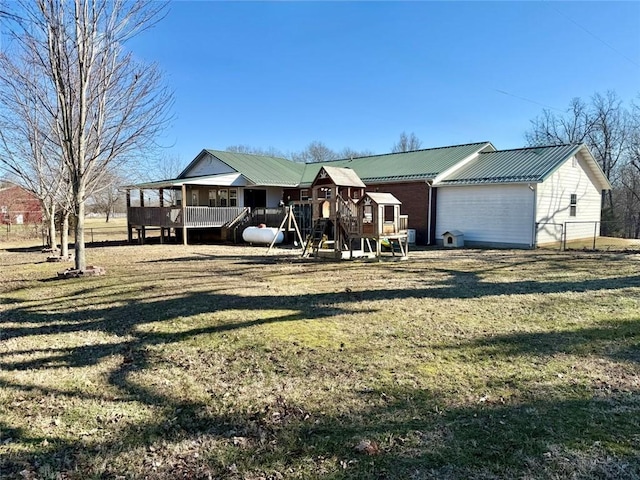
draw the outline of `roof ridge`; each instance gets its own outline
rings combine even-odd
[[[268,158],[283,160],[294,163],[299,163],[292,160],[282,157],[275,156],[255,153],[241,152],[236,152],[224,150],[218,150],[205,148],[205,151],[215,155],[215,153],[231,154],[240,155],[245,155],[257,157]]]
[[[573,146],[576,147],[582,145],[582,143],[565,143],[563,144],[556,144],[544,145],[524,147],[509,149],[505,149],[497,150],[493,152],[480,152],[480,154],[487,154],[504,152],[515,151],[519,151],[539,149],[543,149],[561,147]]]
[[[413,150],[405,152],[392,152],[353,157],[342,158],[327,160],[319,162],[305,162],[305,164],[321,164],[333,162],[337,162],[348,161],[358,159],[362,159],[374,157],[378,157],[411,153],[429,151],[469,146],[476,145],[490,144],[490,141],[485,141],[481,142],[474,142],[463,144],[451,145],[436,147]]]

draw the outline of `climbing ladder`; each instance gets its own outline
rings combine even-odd
[[[309,251],[315,255],[316,255],[323,241],[323,238],[329,229],[332,224],[331,220],[326,218],[319,218],[315,220],[311,234],[307,238],[302,256],[305,256]]]

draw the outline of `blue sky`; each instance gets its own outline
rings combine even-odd
[[[135,39],[130,46],[138,58],[159,63],[175,96],[174,121],[162,140],[168,154],[179,156],[186,164],[203,148],[223,149],[230,145],[241,144],[290,152],[302,150],[316,139],[337,150],[347,147],[387,153],[403,131],[416,133],[425,148],[489,140],[498,148],[524,147],[523,135],[530,121],[546,107],[564,110],[573,96],[588,99],[593,93],[614,90],[627,102],[640,94],[640,2],[242,2],[172,1],[167,17],[152,30]]]

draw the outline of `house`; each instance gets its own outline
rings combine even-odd
[[[42,223],[43,216],[41,204],[38,198],[31,192],[20,186],[9,183],[4,183],[0,188],[0,223],[5,224],[37,224]]]
[[[213,232],[216,239],[237,239],[236,229],[259,218],[276,225],[283,214],[277,207],[283,203],[293,205],[303,233],[311,234],[314,199],[313,185],[322,169],[327,173],[332,168],[351,169],[365,187],[366,192],[392,194],[401,204],[402,213],[409,218],[408,228],[416,231],[416,243],[426,245],[441,243],[443,232],[455,230],[461,232],[467,245],[530,248],[567,239],[592,237],[600,220],[600,200],[602,192],[612,187],[585,145],[566,145],[498,151],[489,141],[468,144],[307,164],[298,163],[280,158],[203,149],[176,179],[129,186],[127,192],[129,240],[134,229],[144,236],[145,228],[160,228],[162,232],[173,231],[184,243],[188,238],[203,239],[206,232]],[[144,189],[159,190],[161,207],[144,207]],[[174,190],[177,200],[171,205],[163,205],[163,191],[167,189]],[[140,206],[132,206],[130,190],[140,191]]]

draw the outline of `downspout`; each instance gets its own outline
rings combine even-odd
[[[431,231],[432,217],[431,213],[432,209],[432,186],[427,179],[426,183],[429,189],[428,198],[428,218],[427,241],[427,245],[431,245]]]
[[[528,184],[529,189],[531,190],[533,195],[532,210],[532,230],[530,246],[531,250],[536,248],[536,235],[537,225],[536,221],[537,205],[536,206],[537,200],[537,190],[535,186],[531,184]]]

